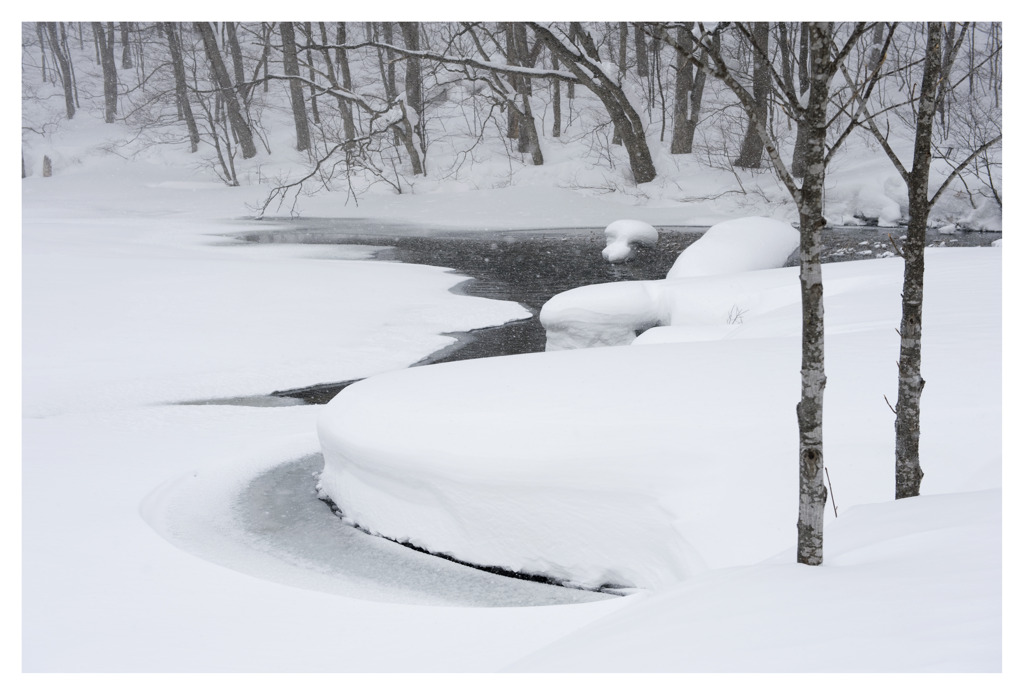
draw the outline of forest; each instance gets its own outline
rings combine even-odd
[[[23,72],[37,71],[43,82],[23,79],[24,102],[49,102],[48,116],[25,115],[23,141],[56,128],[58,119],[82,118],[82,103],[98,105],[85,118],[100,116],[100,95],[89,91],[102,83],[102,118],[127,125],[135,136],[118,146],[125,155],[159,144],[187,147],[226,185],[240,185],[240,164],[280,146],[268,131],[281,123],[294,131],[291,147],[305,156],[305,169],[281,180],[266,199],[261,213],[290,208],[295,196],[329,188],[356,199],[369,189],[387,187],[398,193],[412,191],[418,179],[474,181],[474,164],[504,160],[506,169],[562,160],[565,148],[613,174],[579,181],[580,187],[627,191],[658,178],[665,153],[690,155],[704,167],[732,172],[742,190],[745,171],[769,171],[785,187],[804,175],[812,76],[810,23],[615,23],[219,22],[38,22],[23,24]],[[964,227],[1001,209],[1001,24],[968,22],[942,25],[932,151],[938,172],[962,202],[959,222]],[[925,23],[838,23],[829,29],[834,72],[821,99],[827,104],[825,164],[852,142],[850,135],[868,135],[868,147],[898,159],[913,139],[927,35]],[[860,212],[871,222],[879,216],[869,209]]]

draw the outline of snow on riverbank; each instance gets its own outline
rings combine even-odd
[[[754,563],[791,545],[796,452],[792,406],[798,399],[800,309],[796,267],[745,275],[764,292],[785,285],[787,300],[758,308],[725,339],[527,355],[434,366],[372,378],[340,394],[321,417],[320,435],[326,461],[322,487],[354,523],[378,533],[475,563],[552,576],[594,588],[603,584],[664,588],[707,570]],[[929,252],[929,296],[923,369],[928,373],[928,406],[922,418],[923,459],[929,462],[924,491],[930,494],[1000,487],[1000,368],[997,360],[970,360],[971,356],[1000,354],[999,311],[973,313],[978,306],[999,307],[1001,252],[995,248]],[[843,508],[892,498],[891,416],[881,396],[893,389],[892,357],[899,349],[891,327],[898,324],[901,263],[887,259],[825,266],[828,389],[825,431],[833,492]],[[685,330],[686,315],[675,318]]]
[[[254,538],[245,548],[232,541],[244,535],[232,506],[261,473],[319,450],[314,429],[320,406],[264,407],[172,404],[183,401],[266,393],[273,389],[363,376],[406,366],[453,340],[438,334],[501,322],[527,315],[520,306],[450,293],[462,279],[441,269],[369,261],[366,248],[236,245],[221,236],[242,230],[245,224],[216,221],[243,212],[234,191],[175,185],[191,177],[186,169],[123,164],[105,169],[94,163],[86,173],[23,181],[24,350],[22,412],[23,669],[37,671],[492,671],[614,608],[607,601],[535,611],[481,610],[391,604],[387,593],[362,584],[347,593],[344,579],[333,578],[330,594],[308,590],[325,579],[311,564],[295,558],[287,569]],[[446,590],[449,599],[418,601],[407,592],[400,600],[458,605],[457,591]],[[338,646],[338,623],[360,635]],[[123,201],[108,188],[112,180],[125,183]],[[309,504],[322,509],[309,478]],[[182,547],[207,549],[193,555]]]
[[[632,344],[639,334],[648,341],[657,333],[660,342],[671,336],[682,337],[684,342],[699,335],[704,339],[718,339],[731,333],[733,325],[742,323],[749,312],[764,313],[795,302],[798,287],[790,272],[758,275],[749,271],[782,267],[799,245],[799,234],[791,225],[767,218],[755,217],[731,220],[714,225],[680,254],[663,281],[648,281],[608,283],[579,287],[554,295],[542,308],[539,318],[546,331],[546,350],[555,350]],[[659,326],[658,332],[647,330]]]
[[[828,559],[824,567],[810,568],[796,564],[789,552],[758,564],[713,571],[637,602],[578,631],[511,667],[514,671],[693,672],[967,672],[1000,670],[1001,604],[999,600],[1002,511],[999,490],[923,497],[853,508],[828,527]]]

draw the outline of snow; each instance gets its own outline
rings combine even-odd
[[[1001,503],[998,491],[923,497],[853,508],[828,528],[829,561],[825,569],[798,566],[787,553],[752,566],[714,571],[658,594],[646,596],[618,612],[600,620],[513,665],[512,670],[536,672],[860,672],[868,663],[874,672],[954,672],[999,671],[1003,666],[999,642],[1001,626],[998,561],[1001,542]],[[917,587],[913,601],[893,589],[905,585]]]
[[[769,312],[798,300],[798,286],[789,273],[771,274],[748,272],[782,266],[799,244],[798,232],[789,225],[775,220],[759,217],[730,220],[712,226],[694,243],[682,251],[664,281],[623,282],[574,288],[554,296],[542,308],[539,318],[547,333],[546,347],[549,351],[603,346],[628,345],[635,341],[661,341],[670,332],[661,327],[671,327],[674,336],[684,329],[690,338],[696,337],[695,328],[711,340],[731,334],[733,325],[752,319],[753,314]]]
[[[635,256],[637,246],[654,247],[658,240],[658,233],[656,229],[644,221],[623,219],[614,221],[606,227],[604,232],[607,244],[602,253],[603,258],[612,263],[619,263],[627,261]]]
[[[76,62],[83,105],[73,122],[59,119],[60,99],[23,100],[21,212],[21,306],[21,400],[20,483],[7,486],[9,548],[21,544],[20,601],[20,669],[27,673],[655,671],[831,670],[1014,671],[1015,635],[1001,639],[1002,569],[1017,557],[1012,543],[1000,557],[1002,465],[1001,248],[930,250],[925,314],[924,497],[892,503],[892,418],[881,396],[894,397],[899,259],[839,264],[825,269],[827,317],[826,457],[839,514],[826,528],[826,564],[811,570],[791,562],[795,513],[794,418],[798,363],[791,268],[579,289],[598,314],[574,319],[589,332],[606,317],[622,346],[404,369],[453,340],[441,334],[523,318],[521,306],[451,294],[462,278],[439,269],[374,261],[370,247],[239,244],[231,235],[269,225],[249,220],[276,181],[307,171],[307,155],[293,152],[285,88],[262,114],[272,152],[238,163],[240,187],[219,184],[205,143],[198,155],[102,119],[102,95],[89,57]],[[501,234],[520,229],[605,228],[611,220],[642,218],[652,225],[708,225],[752,214],[793,222],[796,208],[770,172],[708,167],[695,155],[674,156],[652,140],[659,179],[631,187],[621,148],[603,149],[576,134],[542,141],[547,164],[536,168],[440,131],[430,132],[428,178],[403,179],[403,196],[378,182],[289,199],[277,212],[402,225],[394,234],[446,227]],[[352,530],[316,499],[312,472],[321,468],[319,429],[326,441],[324,487],[370,529],[487,564],[533,568],[588,584],[621,583],[646,587],[622,598],[487,576]],[[883,207],[876,182],[892,179],[889,164],[852,147],[832,160],[825,217],[841,222]],[[277,389],[365,377],[329,406],[256,407],[256,397]],[[1001,210],[984,201],[976,210],[952,189],[937,203],[932,221],[1002,228]],[[23,675],[15,691],[51,687]],[[41,177],[42,155],[53,159],[54,177]],[[577,89],[581,120],[594,105]],[[424,121],[444,128],[459,121],[449,115]],[[36,88],[38,70],[25,70],[23,83]]]
[[[792,407],[798,400],[800,308],[796,267],[744,274],[751,297],[765,296],[724,339],[525,355],[448,364],[378,376],[348,389],[328,405],[318,425],[325,462],[322,488],[358,526],[470,562],[554,577],[589,588],[609,584],[661,590],[711,569],[753,564],[791,545],[796,452]],[[996,363],[961,364],[965,355],[1000,354],[999,315],[970,317],[971,306],[999,306],[1001,255],[992,248],[929,252],[929,301],[924,330],[934,338],[924,348],[930,407],[923,416],[922,457],[930,462],[923,489],[929,494],[1000,486],[1000,456],[985,443],[999,440],[1000,371]],[[829,378],[825,432],[833,491],[843,509],[891,498],[891,415],[880,396],[894,388],[890,365],[899,348],[892,331],[899,322],[900,261],[887,259],[826,265],[824,271]],[[958,455],[985,451],[965,470]],[[669,325],[686,326],[688,317],[680,310]],[[620,283],[586,290],[636,286]],[[708,510],[743,510],[716,515]]]
[[[780,267],[792,256],[799,246],[799,232],[790,224],[765,217],[748,217],[724,221],[711,227],[699,240],[683,251],[667,275],[669,279],[712,275]]]

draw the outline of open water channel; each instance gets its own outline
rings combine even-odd
[[[636,257],[626,264],[610,264],[600,254],[605,245],[603,229],[583,228],[554,230],[474,231],[432,228],[407,224],[390,224],[372,220],[315,218],[309,219],[267,220],[267,231],[252,231],[238,237],[248,243],[354,244],[384,247],[375,257],[380,260],[445,267],[471,278],[453,290],[474,296],[518,302],[530,310],[533,318],[470,332],[451,334],[458,339],[455,344],[424,359],[418,365],[483,357],[544,351],[545,332],[537,317],[543,304],[556,294],[579,286],[618,281],[663,279],[681,251],[701,237],[707,227],[659,227],[659,241],[655,249],[640,249]],[[906,231],[900,228],[864,227],[827,228],[824,233],[823,263],[890,256]],[[276,397],[298,398],[308,403],[326,403],[351,381],[329,384],[301,385],[271,394]],[[1002,233],[960,232],[948,234],[929,231],[929,246],[987,246]]]

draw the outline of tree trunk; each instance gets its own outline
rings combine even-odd
[[[424,128],[424,103],[422,93],[422,79],[421,62],[418,57],[407,57],[405,63],[406,68],[405,79],[405,89],[407,104],[415,114],[416,122],[413,128],[421,152],[425,152],[426,146]],[[399,26],[403,36],[403,41],[406,48],[412,51],[418,51],[420,46],[419,41],[419,34],[420,28],[418,22],[400,22]]]
[[[671,154],[686,154],[691,153],[694,134],[693,123],[689,117],[689,105],[691,92],[694,84],[694,68],[691,61],[681,52],[677,51],[676,60],[676,75],[674,95],[673,126],[673,132],[670,150]],[[677,28],[676,39],[679,44],[691,51],[693,42],[691,33],[693,23],[689,22]]]
[[[511,64],[517,64],[516,59],[517,54],[515,40],[514,30],[512,21],[505,23],[505,51],[506,61]],[[508,108],[508,120],[506,133],[509,140],[519,140],[519,112],[513,103],[512,108]],[[514,74],[509,76],[509,81],[515,91],[518,95],[519,91],[518,83],[522,77]]]
[[[820,261],[824,178],[825,174],[824,160],[828,102],[829,96],[831,25],[827,23],[811,23],[809,28],[811,55],[809,99],[805,114],[808,137],[805,158],[807,169],[802,185],[799,204],[800,224],[800,275],[802,314],[801,398],[797,408],[799,436],[799,498],[797,558],[799,563],[819,566],[823,560],[823,527],[824,509],[827,496],[823,474],[824,466],[822,428],[824,391],[826,382],[824,352],[824,310],[821,265]]]
[[[551,135],[555,138],[561,137],[561,99],[560,80],[552,80],[552,106],[553,122]],[[557,55],[552,54],[552,68],[557,70],[559,66]]]
[[[677,51],[675,92],[673,116],[673,131],[670,152],[674,154],[687,154],[692,153],[693,142],[701,108],[703,91],[707,76],[702,70],[698,70],[682,51]],[[693,46],[692,28],[694,23],[686,23],[681,27],[677,28],[676,41],[678,45],[692,52]],[[716,32],[713,40],[718,46],[719,36]]]
[[[107,30],[105,30],[101,22],[93,22],[92,25],[99,51],[103,75],[104,95],[104,117],[106,123],[113,123],[117,112],[117,95],[118,85],[116,67],[113,49],[113,40],[114,34],[113,23],[109,21]]]
[[[57,61],[65,99],[66,115],[69,120],[73,118],[76,112],[73,95],[71,71],[68,58],[64,53],[63,48],[57,34],[55,21],[45,23],[51,49]]]
[[[618,71],[618,79],[620,86],[625,78],[627,69],[628,47],[628,37],[629,35],[627,22],[618,22],[618,59],[617,63]],[[622,137],[618,125],[616,124],[613,135],[612,143],[618,145],[622,145]]]
[[[807,136],[806,119],[798,117],[796,138],[791,166],[791,172],[794,177],[801,178],[806,174],[806,160]],[[808,48],[809,44],[808,23],[804,22],[800,24],[800,45],[797,62],[798,68],[799,94],[803,95],[809,88],[808,63],[809,52]]]
[[[296,132],[296,149],[301,152],[309,150],[310,144],[309,128],[302,83],[296,79],[289,79],[291,101]],[[284,70],[286,75],[290,77],[299,77],[299,70],[294,31],[294,26],[292,22],[281,22],[279,28],[282,39],[282,47]]]
[[[347,51],[339,46],[346,44],[346,24],[338,21],[336,29],[337,42],[339,47],[336,51],[336,58],[341,74],[341,86],[347,91],[352,91],[352,81]],[[355,140],[355,127],[351,105],[346,102],[342,108],[342,114],[346,140]]]
[[[246,82],[245,75],[240,46],[237,36],[237,28],[236,23],[226,21],[225,26],[227,43],[232,62],[235,84],[242,97],[244,103],[248,103],[250,89]]]
[[[872,39],[872,45],[869,52],[867,69],[869,74],[877,70],[881,63],[883,56],[881,50],[884,39],[885,26],[885,22],[877,22],[874,28]]]
[[[132,62],[129,37],[130,23],[128,22],[119,22],[120,27],[122,46],[122,69],[131,69],[133,66]]]
[[[925,382],[921,374],[921,358],[926,226],[931,205],[929,199],[929,181],[933,125],[938,103],[937,96],[942,68],[942,23],[929,22],[926,52],[917,119],[913,167],[907,178],[909,202],[909,221],[906,241],[902,249],[905,266],[904,271],[898,389],[896,409],[895,484],[896,500],[919,495],[923,475],[919,453],[920,423],[920,401]]]
[[[396,76],[394,56],[392,50],[386,50],[381,57],[381,67],[385,82],[385,91],[387,99],[390,103],[397,97]],[[384,43],[393,45],[394,41],[393,32],[393,23],[389,22],[380,23],[382,35]]]
[[[756,168],[762,165],[764,145],[758,132],[758,124],[764,130],[767,124],[768,102],[771,85],[770,67],[767,60],[768,52],[769,26],[768,22],[756,22],[752,24],[753,71],[752,90],[757,112],[749,115],[749,122],[739,155],[734,162],[735,166],[746,168]]]
[[[399,100],[398,104],[402,112],[402,119],[400,123],[391,127],[396,136],[398,141],[403,144],[410,159],[412,171],[413,175],[423,175],[424,171],[420,153],[416,146],[410,120],[408,117],[407,108],[404,101]]]
[[[538,39],[544,43],[552,53],[556,53],[569,70],[602,101],[613,122],[619,129],[629,158],[630,168],[636,184],[646,183],[656,178],[656,170],[647,144],[642,120],[633,108],[621,87],[610,79],[597,67],[601,62],[595,58],[597,52],[592,40],[577,23],[573,23],[572,32],[583,45],[584,53],[580,53],[568,47],[546,27],[530,22],[530,26]]]
[[[641,77],[648,77],[650,73],[648,54],[648,48],[646,42],[646,38],[642,27],[638,22],[634,26],[634,36],[637,64],[637,74]]]
[[[509,95],[510,131],[514,123],[518,152],[531,155],[531,161],[536,166],[543,165],[544,160],[530,100],[532,89],[530,79],[519,75],[510,75],[510,81],[514,88],[514,94]],[[506,43],[507,59],[510,65],[532,67],[526,29],[524,24],[511,22],[506,25],[507,39]]]
[[[310,83],[310,103],[313,124],[321,124],[315,83],[316,73],[314,66],[312,51],[309,47],[314,41],[311,22],[305,22],[303,25],[304,38],[307,46],[306,53],[306,60],[308,71],[308,76]]]
[[[189,133],[191,148],[192,153],[197,151],[200,138],[197,126],[188,96],[186,75],[179,41],[174,23],[167,22],[163,24],[168,43],[171,56],[172,67],[175,77],[175,91],[180,117],[184,119]]]
[[[209,22],[195,22],[194,25],[200,34],[204,44],[204,48],[215,80],[219,87],[221,96],[225,104],[229,121],[242,149],[243,160],[256,156],[256,150],[251,131],[241,111],[236,92],[229,76],[221,55],[212,26]]]

